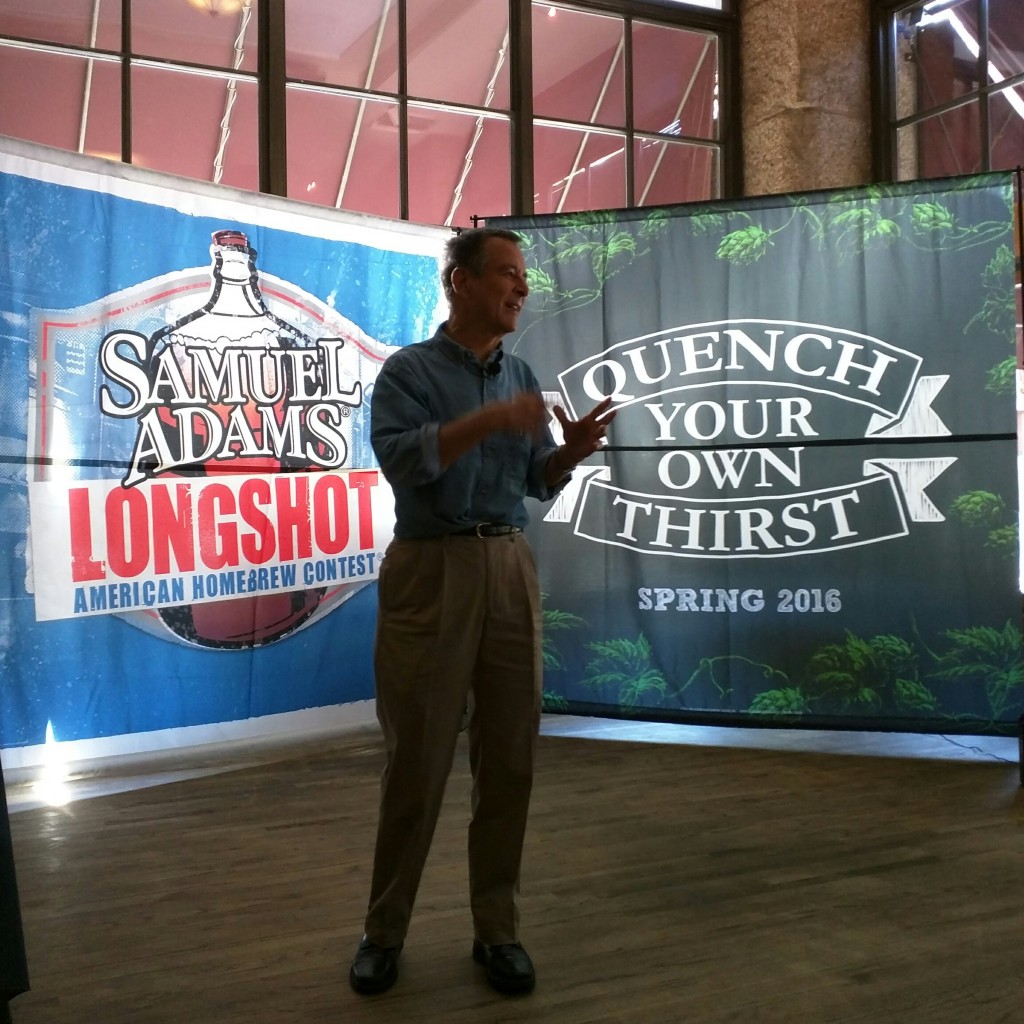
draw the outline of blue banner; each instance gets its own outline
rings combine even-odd
[[[448,231],[351,216],[6,141],[0,147],[0,362],[0,438],[3,444],[0,544],[5,592],[0,607],[0,747],[105,737],[244,720],[372,698],[371,651],[377,570],[393,524],[391,496],[369,450],[368,407],[377,370],[390,351],[432,333],[441,300],[437,262]]]

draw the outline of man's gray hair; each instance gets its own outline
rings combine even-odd
[[[456,268],[461,267],[474,276],[480,277],[486,268],[486,244],[489,238],[505,239],[520,246],[521,238],[516,232],[505,229],[482,227],[462,230],[448,239],[445,248],[445,260],[442,272],[442,284],[446,298],[451,302],[454,294],[452,286],[452,274]]]

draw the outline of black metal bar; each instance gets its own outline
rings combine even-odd
[[[664,445],[607,445],[601,449],[601,453],[638,453],[649,452],[665,454],[674,451],[694,451],[747,450],[800,448],[883,447],[920,446],[925,443],[930,447],[957,444],[990,443],[994,441],[1016,441],[1016,433],[994,433],[951,436],[936,438],[906,437],[850,438],[802,438],[797,445],[784,444],[777,440],[761,442],[735,441],[711,443]],[[50,466],[55,465],[81,468],[128,469],[134,464],[131,460],[119,459],[28,457],[0,453],[0,465]],[[252,471],[248,466],[233,467],[228,463],[218,468],[217,472],[226,475],[234,471],[247,473]],[[474,226],[486,218],[472,217]],[[176,472],[184,472],[195,467],[179,467]],[[456,233],[463,229],[454,227]]]
[[[978,139],[980,162],[980,170],[985,171],[991,170],[991,147],[989,114],[990,108],[990,97],[988,75],[989,5],[987,0],[982,0],[979,11],[978,41],[979,51],[977,64],[979,121],[978,126]]]
[[[402,220],[410,219],[409,185],[408,98],[408,80],[407,67],[408,53],[407,20],[408,9],[406,0],[398,0],[398,82],[399,104],[398,118],[399,130],[399,184],[400,192],[399,215]]]
[[[287,137],[286,114],[286,52],[284,0],[258,0],[258,124],[259,146],[259,188],[261,192],[281,196],[287,196]]]
[[[511,136],[510,140],[511,186],[510,204],[513,215],[530,216],[534,211],[533,88],[532,63],[532,6],[529,0],[509,0],[509,31],[511,60],[510,79]]]
[[[623,19],[623,52],[624,74],[625,124],[624,156],[626,201],[626,207],[637,207],[635,162],[636,150],[634,139],[635,124],[634,120],[633,59],[633,18],[627,14]]]
[[[131,56],[132,52],[131,31],[131,0],[122,0],[121,53],[120,79],[121,83],[121,161],[131,165],[133,157],[132,124],[132,96],[131,79],[132,65]]]
[[[894,67],[894,46],[892,36],[892,10],[873,3],[870,8],[870,40],[871,50],[870,105],[872,113],[872,179],[877,182],[893,180],[893,156],[896,150],[892,98],[895,90]]]
[[[1016,216],[1015,289],[1024,288],[1024,167],[1018,165],[1015,170],[1015,210]],[[1021,786],[1024,787],[1024,713],[1018,719],[1019,737],[1019,777]],[[1017,346],[1017,362],[1018,374],[1024,369],[1024,352],[1021,348],[1020,335],[1015,342]],[[1024,633],[1024,595],[1022,595],[1021,616],[1022,635]],[[1022,308],[1024,308],[1024,298],[1022,298]],[[1018,437],[1018,449],[1020,445],[1020,438]]]

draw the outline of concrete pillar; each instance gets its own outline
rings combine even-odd
[[[741,26],[742,126],[744,154],[744,191],[748,196],[864,184],[871,179],[870,126],[870,0],[741,0]]]

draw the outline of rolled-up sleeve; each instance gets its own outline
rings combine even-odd
[[[394,484],[417,486],[437,480],[441,473],[438,436],[440,424],[425,395],[405,373],[386,365],[375,382],[372,399],[372,420],[371,443],[386,478]]]
[[[529,496],[543,502],[550,501],[564,488],[571,478],[571,473],[564,476],[553,487],[546,484],[547,467],[550,459],[554,457],[557,447],[549,430],[545,429],[544,435],[541,445],[534,449],[532,453],[528,477],[527,492]]]

